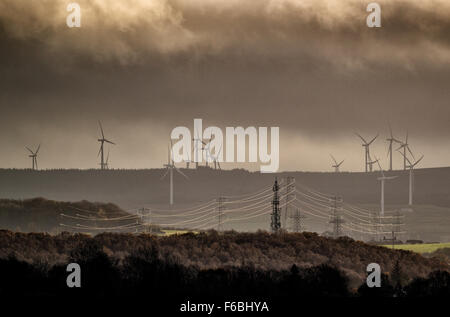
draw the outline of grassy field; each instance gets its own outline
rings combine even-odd
[[[445,243],[425,244],[413,244],[395,245],[394,248],[397,249],[407,250],[419,253],[430,253],[436,251],[437,249],[444,248],[450,248],[450,241],[449,243]],[[392,247],[392,245],[385,245],[385,247],[393,248]]]

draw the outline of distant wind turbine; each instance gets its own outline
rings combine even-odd
[[[40,143],[36,151],[34,153],[30,148],[26,147],[26,148],[31,154],[29,156],[32,160],[32,170],[37,170],[38,168],[37,156],[41,146]]]
[[[390,161],[389,170],[392,171],[393,169],[393,143],[395,142],[401,144],[403,143],[395,138],[394,138],[391,125],[390,126],[390,122],[389,125],[390,137],[386,139],[389,142],[388,155],[390,157]]]
[[[406,159],[409,165],[407,165],[407,168],[409,168],[409,197],[408,204],[411,206],[413,203],[413,190],[414,192],[413,185],[413,179],[414,181],[413,171],[414,167],[423,159],[424,155],[422,155],[418,160],[413,163],[407,158]],[[405,154],[399,151],[403,156]]]
[[[98,154],[98,156],[101,155],[101,159],[100,164],[102,170],[106,169],[107,168],[107,164],[105,163],[104,156],[104,142],[109,143],[113,145],[115,145],[115,143],[105,138],[105,137],[101,122],[99,121],[98,121],[101,132],[101,139],[98,139],[98,142],[102,143],[101,144]]]
[[[202,157],[203,155],[203,151],[205,150],[204,146],[207,146],[207,143],[204,142],[201,137],[199,138],[197,137],[196,139],[195,137],[191,140],[194,141],[194,158],[196,169],[198,169],[198,161],[199,163],[198,152],[200,148],[202,152]],[[201,136],[200,131],[197,130],[197,136]],[[208,162],[206,159],[206,166],[208,166]],[[200,142],[200,146],[199,148],[199,144]]]
[[[385,175],[381,166],[378,159],[376,158],[375,158],[377,162],[382,176],[377,179],[381,181],[381,204],[380,215],[381,217],[384,216],[384,210],[385,212],[384,203],[384,189],[385,181],[387,180],[391,180],[397,178],[397,176],[385,176]]]
[[[368,164],[370,157],[370,153],[369,148],[370,146],[375,140],[378,136],[378,134],[369,142],[366,141],[360,134],[356,133],[355,133],[363,142],[362,146],[365,148],[365,172],[369,171],[368,170]]]
[[[221,145],[217,154],[213,155],[210,152],[209,146],[207,150],[209,154],[209,157],[213,160],[214,164],[214,168],[217,169],[218,167],[219,171],[221,169],[219,157],[222,149],[222,145]]]
[[[336,174],[337,173],[341,172],[340,171],[340,167],[344,161],[343,159],[339,164],[332,154],[330,154],[330,156],[332,159],[334,163],[335,164],[331,166],[335,169]]]
[[[175,167],[171,144],[168,148],[168,163],[163,165],[167,169],[165,173],[161,178],[161,180],[165,178],[165,177],[169,172],[170,180],[170,197],[169,201],[170,205],[173,205],[174,201],[173,196],[173,171],[174,169],[183,176],[187,179],[189,178],[182,172],[177,168]]]

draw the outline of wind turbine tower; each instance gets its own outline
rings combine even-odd
[[[383,217],[384,215],[385,207],[384,209],[384,204],[385,198],[384,200],[385,194],[384,196],[385,182],[387,180],[391,180],[397,178],[397,176],[385,176],[385,175],[381,166],[378,159],[376,159],[377,162],[382,176],[377,179],[381,181],[381,202],[380,200],[381,206],[380,213],[380,217]]]
[[[98,139],[98,142],[102,143],[101,144],[98,154],[98,156],[101,155],[101,160],[100,162],[101,170],[103,170],[107,168],[107,163],[105,163],[104,156],[104,142],[109,143],[113,145],[116,145],[113,142],[105,138],[104,132],[100,121],[98,121],[101,132],[101,139]]]
[[[170,196],[169,201],[170,206],[172,206],[174,202],[173,185],[173,170],[175,170],[187,179],[189,178],[182,172],[177,168],[175,166],[173,158],[172,148],[173,147],[169,146],[168,151],[168,163],[163,165],[167,169],[165,174],[161,177],[161,180],[165,178],[165,177],[169,172],[170,186],[169,192]]]
[[[406,159],[409,165],[407,165],[407,168],[409,168],[409,198],[408,203],[411,207],[413,203],[413,190],[414,192],[413,183],[414,178],[413,171],[414,167],[423,159],[424,155],[422,155],[418,160],[413,163],[407,158]],[[405,154],[401,152],[400,152],[403,156]]]

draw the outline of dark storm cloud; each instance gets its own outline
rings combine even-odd
[[[95,124],[97,117],[120,124],[124,132],[138,126],[150,126],[157,124],[166,128],[154,134],[166,135],[175,125],[189,125],[194,117],[204,118],[209,125],[276,125],[287,131],[322,140],[325,136],[346,137],[355,130],[370,133],[385,129],[388,119],[399,130],[414,130],[424,138],[447,138],[450,134],[449,122],[450,40],[450,4],[446,1],[379,1],[382,8],[382,29],[368,29],[365,24],[367,1],[297,1],[291,0],[237,1],[199,0],[145,1],[78,1],[82,9],[82,28],[70,29],[65,26],[67,1],[49,0],[43,1],[5,0],[0,3],[0,86],[1,121],[4,142],[13,138],[25,142],[30,124],[57,136],[63,127],[70,138],[76,138],[80,131]]]

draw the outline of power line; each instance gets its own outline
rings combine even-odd
[[[225,198],[221,196],[217,199],[218,207],[217,205],[218,217],[218,232],[220,232],[222,228],[221,229],[221,224],[223,211],[225,208],[224,206]]]

